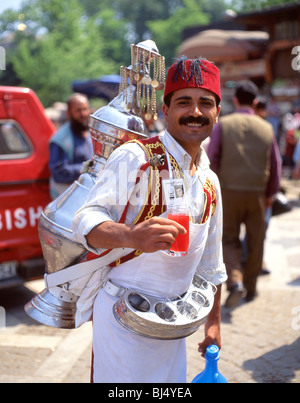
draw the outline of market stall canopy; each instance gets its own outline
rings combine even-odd
[[[269,42],[269,34],[265,32],[259,31],[222,30],[212,29],[203,31],[196,35],[184,41],[181,45],[178,52],[179,55],[185,55],[190,58],[197,57],[203,57],[216,63],[221,63],[225,61],[246,60],[250,58],[261,58]]]
[[[120,76],[116,74],[108,75],[103,76],[98,79],[87,80],[85,81],[81,80],[77,80],[72,83],[72,91],[77,92],[84,94],[90,98],[102,98],[108,101],[110,101],[118,95],[120,82]]]

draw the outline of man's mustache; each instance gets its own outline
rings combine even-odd
[[[209,119],[205,117],[198,117],[196,118],[191,116],[189,117],[183,117],[179,119],[179,124],[182,125],[191,124],[195,124],[208,125],[209,123]]]

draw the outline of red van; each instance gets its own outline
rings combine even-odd
[[[43,210],[50,201],[49,190],[49,172],[48,165],[49,157],[48,144],[50,137],[55,133],[55,127],[45,114],[43,106],[34,92],[27,88],[23,88],[0,86],[0,288],[8,287],[19,284],[29,279],[40,276],[44,273],[44,262],[38,234],[38,220]]]

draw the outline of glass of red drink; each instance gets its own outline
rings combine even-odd
[[[171,249],[167,253],[173,256],[183,256],[187,255],[189,246],[189,214],[185,206],[175,206],[169,209],[168,215],[168,219],[175,221],[181,225],[186,229],[186,234],[180,234],[176,237],[175,242],[171,245]]]

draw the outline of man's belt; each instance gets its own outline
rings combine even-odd
[[[196,274],[188,290],[181,296],[167,299],[154,297],[143,292],[132,289],[128,289],[118,285],[109,280],[105,284],[103,288],[110,295],[119,298],[117,302],[113,305],[113,313],[116,320],[124,327],[128,330],[141,336],[156,339],[168,340],[184,338],[196,332],[206,319],[212,308],[214,303],[214,296],[216,292],[216,286],[204,279],[200,275]]]
[[[103,289],[110,295],[114,297],[118,297],[118,298],[122,296],[126,290],[126,288],[120,286],[115,284],[110,280],[107,280],[103,286]]]

